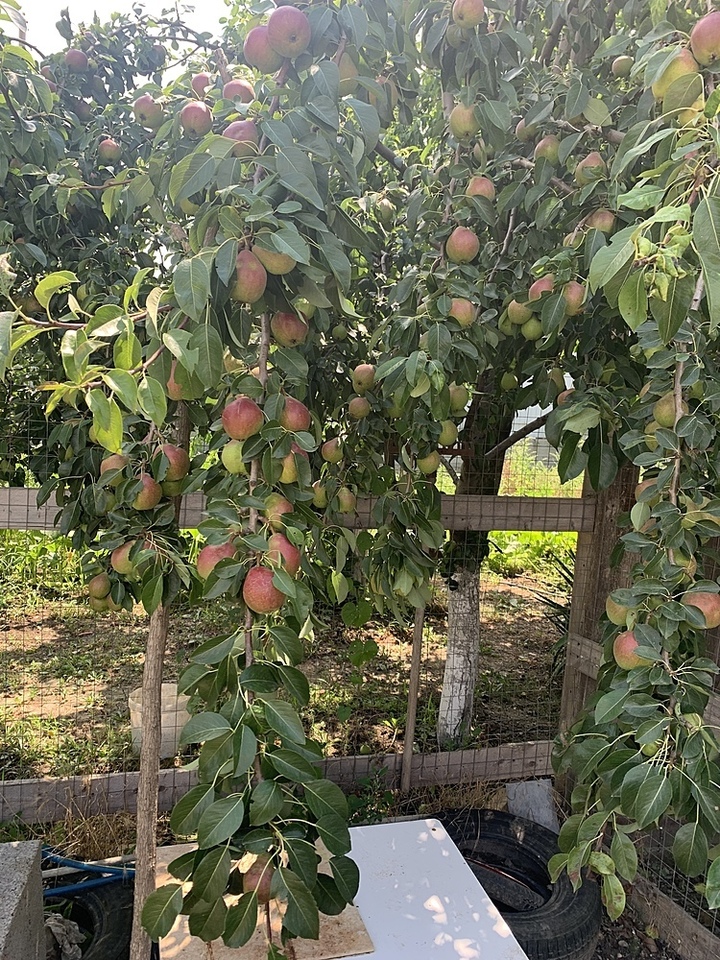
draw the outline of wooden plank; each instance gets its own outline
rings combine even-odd
[[[677,954],[685,960],[711,960],[720,956],[720,939],[646,879],[638,877],[631,888],[630,903],[645,924],[655,928],[660,939],[668,943]]]
[[[581,498],[560,498],[457,495],[442,495],[441,520],[447,530],[474,530],[478,531],[507,530],[549,531],[554,532],[575,531],[589,533],[593,530],[595,511],[595,499],[592,495]],[[0,529],[53,530],[58,510],[54,503],[39,507],[35,503],[37,490],[29,488],[1,488],[0,493]],[[188,529],[197,527],[203,517],[204,499],[202,493],[193,493],[183,498],[180,517],[181,526]],[[359,529],[372,527],[374,499],[364,498],[359,501],[357,515],[343,517],[348,526]]]
[[[16,819],[25,823],[56,822],[72,815],[86,817],[104,813],[135,812],[139,773],[130,772],[77,777],[7,781],[0,784],[0,823]],[[446,753],[416,755],[412,760],[411,781],[412,786],[465,782],[483,779],[503,780],[551,775],[552,770],[550,760],[552,741],[538,741]],[[400,754],[374,756],[356,756],[326,759],[321,765],[322,775],[344,787],[353,787],[361,780],[379,773],[383,781],[392,786],[399,785],[402,758]],[[175,803],[196,781],[196,771],[179,768],[161,769],[159,784],[159,810],[166,813]]]

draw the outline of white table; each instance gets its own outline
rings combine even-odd
[[[526,955],[439,821],[427,819],[351,828],[352,848],[350,856],[358,863],[361,880],[356,902],[375,947],[375,953],[353,956],[347,960],[528,960]]]

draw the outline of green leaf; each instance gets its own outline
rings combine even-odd
[[[618,307],[621,315],[630,329],[634,331],[647,319],[648,307],[648,297],[645,285],[645,274],[643,270],[639,269],[630,273],[623,283],[618,298]]]
[[[329,864],[339,890],[347,903],[351,903],[354,899],[359,888],[359,883],[360,877],[359,870],[355,862],[351,859],[345,856],[337,856],[330,859]]]
[[[229,731],[231,727],[227,720],[218,713],[208,712],[203,712],[192,716],[184,726],[179,743],[183,745],[191,743],[198,743],[213,739]]]
[[[239,735],[239,747],[238,744],[238,731],[236,731],[234,739],[236,752],[235,769],[235,777],[240,778],[244,776],[252,766],[254,761],[257,750],[257,737],[250,727],[246,725],[241,725]]]
[[[667,297],[664,301],[655,297],[650,299],[650,307],[651,313],[658,325],[658,331],[663,343],[667,344],[672,340],[687,317],[690,309],[695,287],[695,281],[692,275],[678,278],[674,277],[670,279]]]
[[[142,912],[142,924],[149,937],[154,941],[158,941],[168,934],[172,928],[179,914],[183,904],[182,886],[178,884],[165,884],[150,894],[143,905]]]
[[[250,805],[250,825],[257,826],[266,823],[279,814],[284,804],[284,795],[279,785],[274,780],[264,780],[257,784],[252,791]]]
[[[601,697],[596,706],[594,716],[596,725],[601,725],[610,722],[618,717],[623,711],[625,701],[630,695],[630,691],[624,687],[611,691]]]
[[[167,416],[167,399],[162,386],[156,379],[144,375],[138,386],[138,401],[141,408],[156,426],[162,426]]]
[[[0,383],[4,380],[5,374],[9,363],[12,338],[12,330],[15,314],[10,311],[0,312]]]
[[[296,783],[306,783],[318,779],[318,770],[303,757],[291,750],[281,749],[266,754],[266,758],[280,775]]]
[[[228,849],[219,847],[209,851],[195,868],[192,879],[193,883],[192,891],[199,899],[210,903],[223,895],[228,882],[231,866],[231,857]]]
[[[284,146],[276,152],[276,174],[280,183],[299,196],[306,200],[318,209],[324,210],[325,205],[317,189],[317,181],[313,166],[308,154],[297,146]]]
[[[321,873],[317,875],[316,883],[312,890],[313,897],[320,911],[324,914],[330,916],[336,916],[343,912],[347,904],[346,900],[340,892],[334,878]]]
[[[222,937],[224,944],[231,948],[240,948],[250,940],[257,926],[258,920],[258,909],[257,894],[254,892],[242,894],[236,905],[230,907],[227,914],[225,927]]]
[[[190,935],[197,937],[206,942],[214,941],[223,933],[226,924],[228,908],[223,898],[221,897],[213,902],[209,907],[203,902],[203,909],[193,909],[190,914],[188,923]]]
[[[704,873],[707,865],[709,849],[707,837],[699,822],[683,824],[678,830],[673,841],[672,852],[674,860],[678,867],[686,876],[691,877]]]
[[[219,332],[209,323],[203,323],[194,330],[190,339],[190,348],[197,351],[198,357],[194,372],[206,388],[213,389],[219,382],[223,373],[223,344]]]
[[[506,132],[510,127],[512,123],[512,116],[508,104],[502,101],[495,101],[489,100],[484,103],[480,104],[478,108],[478,112],[485,121],[500,131]]]
[[[657,821],[662,814],[666,811],[672,800],[672,788],[668,779],[662,773],[658,772],[647,777],[638,789],[634,804],[634,816],[640,829]]]
[[[599,249],[593,258],[590,268],[588,280],[591,291],[594,292],[606,284],[632,260],[634,255],[634,246],[630,240],[624,238],[626,231],[621,231],[610,244]]]
[[[299,744],[304,744],[306,739],[302,724],[297,713],[290,704],[279,700],[265,700],[264,704],[266,721],[273,730],[283,738]]]
[[[277,669],[282,679],[283,685],[297,702],[304,706],[309,702],[310,694],[309,682],[303,673],[298,669],[284,665],[278,665]]]
[[[637,851],[634,843],[626,834],[619,832],[615,832],[611,843],[610,854],[614,861],[617,871],[623,878],[632,883],[637,875],[638,863]]]
[[[207,153],[194,153],[185,157],[173,166],[168,189],[168,194],[172,203],[175,204],[203,190],[211,181],[215,174],[217,161]]]
[[[198,320],[203,319],[210,292],[210,271],[206,261],[202,256],[196,256],[179,262],[173,275],[173,288],[179,307],[193,319]]]
[[[120,370],[111,370],[103,375],[103,380],[115,393],[130,412],[136,412],[138,404],[138,393],[136,380],[130,373]]]
[[[693,221],[692,233],[694,246],[702,267],[705,286],[705,295],[710,322],[711,333],[715,332],[720,324],[720,197],[710,196],[704,198],[698,205]]]
[[[349,852],[351,848],[351,843],[348,825],[344,819],[334,814],[328,814],[317,819],[316,827],[321,838],[330,852],[336,855],[343,855]]]
[[[287,910],[284,917],[283,925],[294,935],[306,939],[317,939],[319,935],[319,913],[315,901],[306,885],[290,870],[280,867],[279,871],[287,892]]]
[[[317,780],[304,786],[305,799],[311,812],[318,818],[328,815],[334,815],[344,820],[348,817],[348,811],[347,798],[341,789],[334,783],[328,780]]]
[[[600,99],[594,98],[589,100],[583,110],[583,114],[589,123],[598,126],[604,126],[612,124],[612,117],[606,104]]]
[[[213,784],[199,784],[188,791],[176,804],[171,814],[170,825],[174,833],[180,836],[190,836],[196,832],[202,815],[213,802],[215,794]]]
[[[108,401],[102,424],[97,416],[94,416],[94,426],[98,441],[104,448],[113,453],[122,453],[123,419],[122,413],[113,397]]]
[[[230,838],[242,825],[245,809],[242,794],[234,794],[215,802],[205,810],[201,817],[198,827],[198,847],[202,849],[214,846]]]
[[[34,291],[34,295],[43,308],[47,308],[51,298],[55,294],[69,289],[71,284],[78,281],[77,275],[69,271],[58,271],[47,276],[37,284]]]
[[[623,913],[626,903],[626,898],[624,889],[621,882],[616,875],[611,874],[603,877],[602,888],[602,901],[605,906],[610,919],[615,920]]]
[[[300,839],[292,838],[286,840],[286,848],[288,853],[290,869],[297,874],[310,889],[317,883],[317,866],[320,860],[314,844]]]

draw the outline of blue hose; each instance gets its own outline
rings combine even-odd
[[[50,847],[44,847],[42,853],[43,858],[59,865],[76,869],[83,872],[100,874],[95,878],[63,886],[48,888],[44,890],[44,897],[49,898],[72,896],[90,889],[106,885],[111,883],[134,878],[135,873],[134,869],[109,865],[92,864],[67,858],[55,853]]]

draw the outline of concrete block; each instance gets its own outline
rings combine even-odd
[[[0,960],[43,960],[45,953],[45,941],[41,865],[41,843],[37,841],[4,843],[0,845]]]
[[[509,812],[514,815],[519,816],[546,827],[555,833],[559,833],[560,829],[554,802],[552,783],[551,779],[538,779],[524,782],[507,783],[506,788]]]

